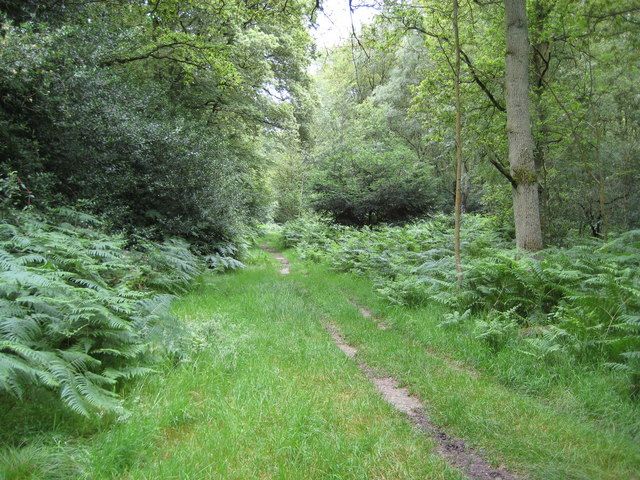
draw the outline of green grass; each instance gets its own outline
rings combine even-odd
[[[462,477],[431,452],[434,445],[388,406],[354,365],[333,344],[323,328],[317,311],[307,308],[299,284],[278,274],[271,261],[260,255],[262,261],[236,274],[206,276],[195,290],[175,304],[175,311],[187,321],[199,325],[198,351],[190,362],[164,371],[130,388],[126,396],[132,415],[127,423],[96,422],[84,437],[79,428],[50,423],[24,437],[31,443],[5,450],[0,460],[6,479],[51,478],[57,464],[56,449],[66,452],[65,461],[75,468],[73,475],[60,474],[57,478],[194,479],[258,479],[263,478],[320,479],[373,478],[406,479],[422,478],[457,479]],[[64,444],[55,448],[56,437]]]
[[[231,274],[205,276],[191,293],[178,300],[173,308],[195,331],[191,361],[178,365],[166,365],[159,374],[129,386],[125,394],[132,416],[125,424],[106,419],[83,420],[63,411],[29,407],[33,403],[15,404],[0,414],[0,479],[112,478],[125,479],[450,479],[463,478],[433,453],[433,441],[411,427],[406,419],[384,402],[354,363],[337,349],[321,325],[329,319],[340,327],[348,341],[359,348],[358,357],[380,371],[391,373],[422,398],[431,417],[448,431],[484,451],[494,465],[505,465],[531,479],[637,479],[640,466],[636,404],[621,401],[621,386],[612,378],[570,365],[549,365],[516,355],[510,348],[496,353],[463,330],[437,327],[444,311],[436,307],[412,309],[388,305],[376,297],[373,286],[364,278],[330,272],[326,266],[302,262],[291,251],[292,274],[284,277],[278,274],[275,262],[259,251],[248,269]],[[383,331],[360,315],[352,300],[371,307],[391,328]]]
[[[438,327],[445,310],[435,305],[418,308],[392,306],[376,297],[372,284],[366,278],[332,272],[324,265],[301,262],[291,250],[287,255],[293,260],[292,277],[306,287],[307,305],[312,305],[339,325],[348,341],[359,349],[359,356],[370,365],[394,375],[423,399],[432,418],[451,433],[463,438],[486,453],[488,458],[535,479],[640,479],[640,446],[638,442],[638,407],[628,396],[623,379],[570,365],[549,365],[526,356],[514,349],[508,349],[495,353],[483,342],[461,329],[446,329]],[[350,301],[366,305],[391,328],[380,331],[372,320],[363,318]]]

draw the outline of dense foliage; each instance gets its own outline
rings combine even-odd
[[[640,393],[640,231],[632,231],[608,241],[582,241],[570,248],[550,248],[533,257],[513,250],[500,234],[494,218],[466,215],[463,227],[464,279],[458,287],[453,256],[453,220],[443,216],[399,227],[386,227],[357,229],[333,225],[316,217],[303,218],[285,225],[282,238],[287,246],[295,246],[304,258],[329,262],[336,270],[368,275],[375,280],[379,293],[393,302],[411,305],[436,301],[450,307],[452,313],[443,320],[442,326],[465,325],[475,329],[478,336],[487,340],[493,348],[498,349],[515,337],[525,338],[526,353],[551,362],[555,356],[568,356],[582,362],[605,362],[613,368],[630,371],[633,393]]]
[[[410,143],[404,140],[390,129],[388,117],[394,115],[391,107],[384,103],[387,94],[383,90],[357,104],[352,97],[352,89],[348,77],[343,79],[343,72],[350,67],[350,59],[343,50],[337,54],[318,81],[321,102],[317,120],[319,135],[313,153],[314,169],[310,179],[310,204],[314,209],[328,214],[343,224],[368,225],[392,221],[401,221],[425,214],[437,208],[442,208],[442,184],[435,176],[435,169],[424,154],[415,150]],[[403,132],[419,136],[418,129]]]
[[[10,208],[11,196],[3,197],[0,229],[0,396],[23,398],[35,387],[55,390],[63,402],[74,411],[83,414],[112,412],[121,416],[125,414],[115,389],[119,380],[147,373],[152,362],[161,358],[183,354],[180,347],[181,327],[169,309],[173,294],[181,292],[200,271],[201,261],[190,252],[188,244],[181,240],[168,240],[160,244],[139,238],[135,248],[126,248],[130,240],[123,236],[104,233],[101,222],[95,217],[66,208],[51,210],[44,215],[31,208],[21,211]],[[10,193],[14,178],[3,180],[2,194]]]
[[[640,397],[640,77],[640,5],[637,0],[372,0],[340,0],[351,20],[348,40],[320,52],[312,42],[313,26],[330,0],[0,0],[0,404],[6,406],[0,430],[0,478],[151,478],[206,478],[248,472],[296,478],[309,466],[316,477],[374,471],[412,477],[409,456],[399,463],[398,446],[422,455],[424,442],[389,416],[367,415],[378,408],[372,389],[355,391],[350,378],[334,375],[342,361],[321,328],[329,320],[354,348],[366,377],[373,366],[405,384],[433,408],[427,419],[410,418],[445,439],[448,429],[492,461],[541,478],[626,478],[637,470]],[[305,259],[329,264],[344,275],[309,265],[276,282],[269,256],[258,251],[256,267],[225,279],[200,274],[238,269],[262,224],[269,230],[263,249],[271,251],[271,227]],[[390,456],[370,443],[386,434],[385,417],[403,433],[398,443],[384,441]],[[325,441],[336,420],[345,425],[345,449]],[[371,397],[371,401],[344,402],[343,387]],[[333,380],[309,403],[309,392],[330,375]],[[368,24],[353,22],[359,7],[368,9]],[[423,454],[420,459],[447,476],[442,464]],[[318,365],[328,369],[301,383]],[[253,438],[244,448],[235,448],[245,435]],[[143,382],[125,381],[161,371]],[[318,456],[299,455],[301,444]],[[325,425],[311,436],[311,422]],[[373,298],[371,283],[383,300]]]
[[[449,212],[453,209],[455,173],[453,38],[451,19],[453,2],[437,0],[410,2],[386,0],[372,3],[378,7],[374,19],[353,38],[326,53],[316,74],[319,108],[312,127],[314,146],[308,164],[311,170],[307,203],[342,223],[372,224],[387,220],[407,219],[430,210]],[[637,1],[605,0],[585,2],[529,0],[530,78],[531,118],[534,140],[535,179],[539,184],[539,207],[546,244],[558,244],[576,234],[601,237],[640,226],[640,198],[637,191],[640,151],[638,40],[640,36]],[[513,222],[511,187],[507,162],[504,7],[501,2],[460,2],[462,129],[462,205],[464,212],[481,211],[498,217],[506,227]],[[390,214],[376,210],[387,205],[402,204]],[[371,6],[371,2],[353,2],[353,8]],[[519,181],[518,172],[512,172],[511,180]],[[351,212],[373,212],[371,216]]]
[[[269,167],[266,145],[278,131],[297,135],[308,104],[306,91],[309,38],[303,23],[303,4],[288,1],[274,9],[263,9],[259,3],[202,1],[32,2],[0,2],[0,162],[4,174],[15,170],[25,186],[33,194],[32,203],[42,206],[83,202],[85,207],[107,216],[112,227],[158,239],[181,235],[205,250],[213,243],[239,238],[249,226],[264,220],[272,204],[266,172]]]
[[[405,305],[436,301],[452,308],[442,326],[469,325],[496,350],[519,335],[527,345],[525,353],[547,359],[562,355],[632,372],[635,391],[640,390],[639,294],[640,124],[638,7],[630,0],[565,1],[529,0],[530,77],[531,119],[536,172],[507,167],[505,34],[502,2],[468,2],[460,6],[460,48],[454,50],[451,34],[453,2],[381,0],[371,22],[317,62],[307,25],[316,19],[321,3],[302,0],[125,0],[81,2],[0,0],[0,209],[0,391],[20,399],[31,387],[54,389],[68,406],[80,413],[111,411],[123,414],[115,389],[118,380],[140,374],[156,353],[180,350],[171,345],[178,325],[169,313],[170,295],[183,289],[204,264],[218,272],[242,267],[239,256],[253,227],[266,220],[286,221],[285,239],[306,257],[329,260],[337,269],[371,275],[385,298]],[[532,186],[547,245],[553,245],[534,258],[513,250],[512,190],[520,182]],[[456,144],[462,149],[461,206],[465,216],[462,240],[463,276],[456,275],[450,214],[456,189],[453,154]],[[454,107],[453,53],[462,57],[461,109]],[[453,118],[462,115],[462,142],[454,141]],[[328,219],[304,216],[312,208]]]
[[[184,329],[169,312],[172,295],[181,291],[204,265],[216,271],[238,268],[251,228],[273,213],[272,148],[300,150],[311,101],[307,91],[310,38],[304,24],[309,12],[304,1],[262,3],[201,1],[27,2],[9,0],[0,2],[0,312],[0,395],[27,399],[32,388],[55,390],[66,405],[80,414],[108,412],[124,415],[116,389],[119,380],[142,374],[157,356],[188,354],[180,344]]]

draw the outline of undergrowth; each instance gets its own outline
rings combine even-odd
[[[108,413],[126,417],[117,389],[118,382],[150,372],[149,366],[159,357],[180,355],[180,324],[168,309],[175,293],[182,292],[201,270],[201,260],[190,252],[188,243],[175,239],[157,243],[137,238],[135,247],[127,248],[132,239],[103,232],[97,218],[62,207],[43,215],[34,210],[5,210],[0,226],[0,396],[27,399],[33,389],[56,390],[61,401],[70,409],[85,416]]]
[[[548,248],[534,257],[515,250],[501,235],[493,218],[485,216],[465,215],[462,234],[463,282],[457,285],[453,254],[453,222],[444,216],[399,227],[388,226],[358,229],[333,225],[321,217],[309,216],[287,223],[281,233],[283,246],[295,247],[303,259],[328,262],[335,270],[352,272],[372,278],[380,295],[394,303],[413,306],[434,302],[444,305],[452,311],[441,322],[442,329],[465,323],[496,352],[515,338],[520,340],[522,353],[550,363],[562,359],[604,365],[628,373],[632,396],[640,394],[640,230],[629,231],[609,241],[585,240],[572,248]]]

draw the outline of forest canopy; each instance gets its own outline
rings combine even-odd
[[[247,227],[265,220],[269,209],[269,189],[264,172],[269,166],[268,144],[282,130],[297,136],[309,109],[307,70],[311,45],[303,17],[306,6],[299,2],[265,3],[200,1],[116,2],[8,2],[1,3],[2,45],[0,52],[0,151],[4,172],[16,171],[34,206],[76,204],[107,217],[114,228],[155,238],[182,236],[202,246],[218,241],[239,239]]]
[[[602,237],[638,226],[639,74],[638,8],[632,0],[579,2],[538,0],[527,2],[529,50],[527,56],[533,171],[513,171],[508,160],[507,115],[505,10],[500,2],[471,2],[460,6],[458,36],[460,67],[456,78],[451,2],[410,2],[348,3],[352,12],[373,8],[372,19],[352,32],[351,38],[325,51],[316,50],[311,35],[323,5],[299,1],[18,2],[2,1],[2,49],[0,53],[0,154],[5,175],[15,170],[34,206],[72,204],[107,217],[113,228],[158,239],[178,235],[201,245],[239,238],[251,227],[271,218],[284,222],[309,208],[330,214],[339,222],[355,225],[397,222],[453,209],[456,190],[455,79],[460,85],[461,148],[460,209],[499,216],[508,231],[513,215],[511,188],[535,177],[542,234],[546,243],[562,242],[572,233]]]
[[[452,2],[403,2],[387,1],[380,3],[373,19],[354,38],[323,56],[317,78],[319,105],[314,125],[316,141],[310,157],[317,173],[310,181],[314,207],[333,215],[337,220],[361,225],[397,220],[396,212],[390,212],[385,192],[410,205],[402,214],[405,218],[435,211],[452,211],[455,193],[454,64],[455,52],[451,22]],[[624,1],[600,1],[582,2],[537,0],[527,2],[530,47],[528,69],[533,152],[542,227],[546,243],[562,242],[571,233],[604,237],[610,232],[639,227],[639,108],[640,58],[637,3]],[[500,2],[466,2],[460,5],[459,30],[461,63],[460,84],[462,112],[462,210],[498,215],[507,227],[512,221],[511,188],[519,173],[510,171],[507,159],[504,8]],[[371,215],[345,217],[345,209],[369,211]],[[403,174],[416,179],[413,168],[430,178],[411,183]],[[385,166],[384,175],[373,172],[381,161]],[[400,162],[404,167],[401,174],[392,167]]]

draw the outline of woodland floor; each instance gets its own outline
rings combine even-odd
[[[204,341],[191,361],[171,368],[131,387],[126,396],[132,419],[83,432],[81,424],[58,419],[40,428],[46,441],[49,452],[54,438],[62,439],[57,473],[19,476],[16,472],[43,472],[35,450],[0,459],[0,478],[5,467],[5,478],[250,479],[640,479],[640,447],[631,434],[505,385],[489,372],[467,362],[453,344],[449,349],[434,340],[438,310],[390,307],[376,297],[370,282],[352,275],[331,273],[326,266],[304,263],[291,252],[280,253],[273,245],[255,253],[247,269],[230,274],[205,276],[197,287],[175,304],[177,314],[202,327]]]

